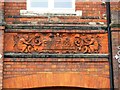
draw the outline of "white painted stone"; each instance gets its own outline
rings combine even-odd
[[[20,10],[20,15],[25,16],[82,16],[82,11],[81,10],[75,11],[77,12],[73,11],[68,10],[70,11],[67,11],[67,10],[63,12],[64,11],[53,10],[52,12],[52,10],[48,12],[44,11],[32,11],[24,10]]]
[[[117,55],[120,56],[120,51],[119,52],[118,50]]]
[[[120,65],[120,59],[119,57],[118,62]]]
[[[99,22],[99,24],[104,25],[106,23],[102,22]]]
[[[89,22],[89,25],[96,25],[96,22]]]
[[[82,12],[83,11],[80,10],[76,11],[76,16],[82,16]]]
[[[120,50],[120,46],[116,47]]]
[[[0,53],[0,58],[2,58],[2,55]]]
[[[103,17],[106,17],[106,14],[103,14]]]
[[[115,59],[118,59],[120,57],[117,55],[115,55]]]

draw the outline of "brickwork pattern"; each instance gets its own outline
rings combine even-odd
[[[83,74],[89,75],[100,76],[108,79],[109,77],[109,65],[106,59],[102,61],[101,61],[98,59],[97,58],[98,61],[81,62],[77,61],[65,61],[57,63],[59,62],[57,61],[51,61],[55,59],[47,60],[43,58],[41,61],[34,61],[33,57],[31,62],[29,62],[28,58],[18,58],[20,59],[12,58],[6,58],[4,62],[4,80],[10,79],[7,82],[10,80],[11,82],[11,78],[15,78],[17,77],[29,75],[36,74],[40,72],[54,72],[58,71],[65,72],[74,72],[78,71],[82,73]],[[82,17],[73,16],[69,16],[49,17],[42,16],[36,17],[29,17],[21,16],[20,14],[20,10],[26,10],[26,2],[6,2],[5,5],[5,20],[7,24],[17,24],[15,25],[22,24],[35,24],[33,25],[40,24],[49,24],[47,23],[54,25],[57,23],[59,23],[63,25],[64,27],[64,24],[70,25],[73,24],[77,25],[78,24],[83,24],[81,25],[87,24],[88,26],[89,22],[96,22],[99,24],[100,24],[99,22],[103,22],[104,25],[106,22],[106,17],[105,12],[106,14],[106,8],[104,4],[103,6],[101,2],[79,2],[79,0],[77,0],[76,5],[76,10],[82,10]],[[120,38],[118,38],[120,34],[117,32],[113,32],[113,55],[117,54],[116,53],[116,46],[118,45],[118,41]],[[115,87],[118,87],[118,84],[120,80],[118,82],[118,70],[119,70],[117,66],[118,64],[116,60],[114,58],[114,65]],[[112,9],[112,10],[119,9],[117,6],[119,5],[115,3],[115,8],[113,4]],[[89,58],[88,58],[89,60],[91,59]],[[23,31],[25,30],[24,28]],[[19,82],[19,79],[18,80]]]
[[[0,90],[2,89],[2,85],[3,75],[3,59],[4,57],[3,53],[4,51],[3,50],[4,36],[4,26],[2,26],[4,18],[3,13],[4,15],[4,8],[3,10],[4,6],[4,2],[3,4],[0,0]]]
[[[80,72],[87,75],[94,76],[100,76],[105,78],[109,78],[109,64],[107,60],[108,59],[102,58],[104,59],[90,58],[92,59],[88,58],[89,59],[83,58],[75,58],[71,59],[63,58],[59,59],[61,58],[38,58],[34,59],[36,58],[31,59],[33,61],[28,61],[26,60],[30,60],[30,57],[29,59],[25,58],[8,58],[4,60],[4,79],[16,77],[17,75],[17,77],[21,76],[26,75],[36,74],[40,72]],[[94,60],[92,61],[94,62],[90,62],[89,60]],[[76,61],[76,59],[78,60],[82,60],[80,61]],[[40,61],[35,61],[36,59]],[[55,61],[55,60],[59,60],[60,61]],[[102,60],[100,63],[99,60]],[[94,61],[95,59],[96,61],[95,63]],[[10,61],[13,60],[15,61]],[[19,59],[19,63],[18,61]],[[63,60],[65,61],[62,61]],[[68,60],[70,61],[67,61]]]
[[[3,73],[3,56],[4,58],[3,53],[3,39],[4,35],[3,37],[4,33],[2,32],[5,32],[1,29],[4,28],[0,26],[0,89],[2,89],[2,85]]]
[[[119,17],[120,19],[119,13],[120,15],[120,7],[119,6],[120,2],[116,3],[118,2],[111,2],[111,13],[112,19],[111,17],[112,21],[113,26],[114,24],[114,29],[112,25],[112,42],[113,56],[113,62],[114,76],[114,82],[115,88],[119,88],[120,90],[120,84],[119,86],[120,80],[120,70],[118,61],[115,57],[115,55],[116,55],[118,51],[117,47],[120,46],[120,27],[119,29],[120,24],[120,20]]]
[[[14,78],[4,79],[4,84],[3,84],[4,86],[2,87],[11,88],[21,88],[19,89],[25,88],[29,88],[44,87],[49,87],[52,86],[50,87],[58,86],[56,87],[60,86],[75,87],[80,87],[79,90],[82,87],[87,88],[89,88],[87,87],[96,89],[105,88],[110,88],[109,79],[107,78],[96,76],[85,75],[85,74],[78,72],[75,73],[71,72],[67,72],[69,73],[65,72],[61,73],[57,72],[53,73],[55,72],[43,72],[33,75],[26,75],[19,77]],[[53,88],[52,90],[54,90]],[[64,90],[63,88],[62,90]]]
[[[115,88],[118,88],[119,86],[119,80],[120,82],[119,76],[120,78],[119,71],[119,66],[118,61],[119,60],[115,59],[115,55],[116,55],[118,51],[117,47],[120,46],[120,40],[119,42],[120,38],[120,32],[119,31],[115,32],[113,30],[112,35],[112,39],[113,53],[113,64],[114,74],[114,78]]]
[[[52,22],[57,23],[79,23],[88,24],[88,22],[103,22],[105,23],[106,21],[105,16],[106,10],[105,5],[100,5],[103,3],[101,2],[84,2],[76,1],[76,10],[82,10],[82,17],[73,16],[57,17],[42,17],[44,16],[36,17],[28,17],[30,18],[20,16],[20,10],[26,10],[26,2],[6,2],[5,5],[5,12],[6,22],[9,24],[18,24],[22,23],[24,24],[28,23],[28,24],[32,22],[33,23],[46,23],[50,22],[54,23]]]
[[[4,81],[8,82],[11,78],[11,80],[17,78],[27,76],[29,77],[29,75],[37,75],[38,73],[45,72],[74,72],[80,72],[81,77],[83,74],[86,75],[94,77],[101,77],[109,80],[109,67],[108,62],[106,58],[99,59],[91,58],[94,60],[92,61],[88,61],[92,59],[90,58],[80,58],[78,59],[83,59],[83,61],[77,61],[76,62],[77,58],[73,58],[72,62],[70,59],[71,58],[67,58],[63,61],[55,61],[55,59],[59,60],[61,58],[52,58],[48,60],[48,58],[39,58],[39,60],[37,61],[35,61],[38,58],[30,58],[34,61],[28,61],[30,60],[27,58],[18,58],[20,59],[12,58],[5,58],[4,63]],[[76,10],[82,10],[82,17],[74,16],[65,16],[47,17],[43,16],[35,17],[29,17],[21,16],[20,14],[20,10],[26,10],[26,3],[24,2],[18,2],[20,3],[14,2],[6,2],[5,5],[5,19],[6,23],[10,25],[13,24],[17,24],[15,25],[21,24],[25,25],[32,24],[34,25],[39,24],[37,25],[44,24],[48,24],[48,23],[54,26],[56,26],[56,22],[57,23],[61,25],[64,26],[65,24],[70,26],[70,25],[74,24],[75,25],[80,25],[80,24],[84,25],[89,25],[89,22],[97,22],[97,24],[101,24],[98,22],[103,22],[103,24],[106,23],[106,19],[105,16],[106,10],[105,5],[100,5],[103,3],[99,2],[80,2],[77,0],[76,5]],[[7,42],[8,38],[9,38],[9,45],[12,42],[13,42],[13,37],[11,40],[10,36],[12,36],[13,35],[8,35],[8,33],[5,34],[9,36],[8,37],[4,36],[6,37],[6,42]],[[102,46],[103,46],[107,47],[107,40],[105,39],[105,43],[104,41]],[[106,54],[107,54],[107,48],[106,48],[103,53]],[[49,32],[53,32],[54,31],[50,29],[46,30]],[[14,45],[12,44],[10,45],[9,46],[9,50],[10,49],[12,45],[12,49]],[[86,82],[86,83],[82,81],[84,85],[90,81]],[[71,33],[73,33],[72,31],[76,32],[76,30],[72,30]],[[64,30],[62,30],[60,31],[65,33]],[[7,50],[6,50],[6,52],[12,52]],[[94,83],[91,84],[94,84],[96,88],[97,86]],[[107,84],[109,87],[109,83],[106,83],[105,85]],[[101,79],[97,79],[101,82]],[[33,32],[34,32],[34,30],[30,30]],[[108,35],[106,33],[105,37]],[[7,45],[8,45],[8,43],[7,43],[4,44]],[[30,28],[28,25],[28,29]],[[13,31],[16,29],[15,27]],[[25,30],[23,27],[23,31]],[[44,30],[41,32],[45,32]],[[57,81],[58,77],[57,79],[54,81]],[[29,79],[28,81],[25,81],[28,83]],[[76,83],[78,80],[74,82]],[[26,87],[30,87],[29,85]],[[71,75],[70,73],[68,76]],[[89,84],[88,86],[85,87],[89,87]],[[20,81],[20,79],[17,80]],[[48,82],[49,84],[49,79]],[[36,84],[37,86],[37,81]]]
[[[2,24],[4,20],[3,21],[4,17],[3,19],[4,15],[4,11],[3,13],[4,9],[3,11],[4,3],[0,2],[0,24]]]

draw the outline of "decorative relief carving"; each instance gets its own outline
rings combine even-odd
[[[18,35],[14,37],[15,45],[16,48],[21,52],[28,52],[37,51],[39,46],[43,45],[42,44],[41,39],[39,34],[35,34],[34,37],[30,37],[32,36],[29,34],[18,34]]]
[[[75,36],[75,42],[74,40],[75,46],[76,46],[78,51],[85,53],[98,53],[99,51],[100,44],[99,43],[99,36],[93,35],[95,36],[89,35],[83,35],[85,34],[79,35],[79,34]]]
[[[18,34],[14,36],[14,45],[15,51],[20,52],[31,52],[48,53],[99,53],[100,47],[100,37],[94,34],[93,35],[91,34],[76,34],[60,33],[30,33],[26,34]]]

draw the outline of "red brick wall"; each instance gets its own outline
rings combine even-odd
[[[117,11],[115,10],[119,11],[120,10],[119,3],[120,5],[120,1],[118,2],[113,2],[109,3],[111,4],[111,10],[113,11]]]
[[[38,86],[40,87],[50,85],[56,86],[55,85],[59,86],[61,85],[63,86],[68,85],[72,86],[72,83],[74,86],[81,87],[82,87],[82,85],[87,88],[109,88],[109,66],[107,59],[105,58],[100,59],[96,58],[75,58],[6,58],[4,64],[4,80],[3,84],[4,88],[9,87],[29,88],[37,87]],[[77,74],[83,79],[78,78],[78,75],[76,78],[76,74]],[[32,81],[30,80],[35,81],[30,85],[28,84]],[[41,78],[40,78],[42,74],[46,74]],[[24,80],[26,81],[21,81],[22,78],[26,79]],[[8,80],[12,80],[13,81],[9,84],[7,83],[11,82]],[[69,79],[70,81],[72,77],[72,81],[68,83]],[[17,79],[17,83],[15,85],[14,83]],[[89,79],[91,80],[93,79],[93,82],[90,82]],[[37,77],[37,74],[39,78],[38,81],[36,75]],[[54,77],[54,80],[51,81],[52,78],[53,77]],[[41,83],[42,84],[38,84],[39,80]],[[64,74],[68,75],[68,77],[66,76],[64,76]],[[31,76],[34,78],[29,79],[30,77]],[[105,81],[100,81],[103,79],[105,79]],[[108,79],[108,81],[106,84],[106,79]],[[104,83],[106,85],[100,85]],[[84,80],[82,77],[82,76],[85,78]],[[88,79],[87,77],[86,79],[86,76],[90,78]],[[53,85],[53,82],[57,82],[55,83]],[[52,77],[49,77],[49,75],[52,76]],[[27,84],[22,84],[22,83],[26,83]],[[103,82],[103,83],[99,83],[99,82]],[[66,79],[63,79],[64,77]],[[61,81],[62,78],[63,80]],[[76,79],[78,80],[73,80]],[[57,84],[60,83],[62,84]],[[51,75],[53,74],[53,76]],[[34,76],[35,74],[35,78]],[[95,83],[96,81],[96,85]],[[54,75],[55,74],[57,75]],[[102,79],[99,79],[100,78]],[[21,83],[18,83],[19,82]],[[64,84],[65,83],[67,84]],[[9,86],[10,85],[12,86]]]
[[[57,89],[53,87],[57,87],[60,88],[56,90],[70,90],[68,88],[72,89],[71,88],[72,86],[74,89],[74,90],[78,90],[82,88],[83,90],[86,87],[92,88],[96,89],[95,88],[99,89],[102,88],[108,88],[110,87],[109,80],[110,79],[102,77],[94,76],[86,75],[79,72],[74,72],[76,73],[70,72],[66,73],[66,72],[61,73],[57,72],[53,73],[55,72],[40,72],[40,73],[33,75],[26,75],[19,77],[14,78],[6,79],[4,81],[3,87],[12,88],[21,88],[21,87],[25,89],[26,88],[38,88],[43,87],[48,89],[46,90],[55,90]],[[59,87],[69,87],[67,88],[68,89],[62,88],[62,89]],[[76,88],[77,86],[79,88],[77,89]],[[52,89],[48,88],[51,87]]]
[[[83,12],[83,16],[90,16],[94,17],[97,16],[98,17],[102,17],[102,14],[105,14],[105,10],[106,12],[105,8],[106,10],[105,6],[101,5],[103,3],[101,2],[81,2],[77,1],[76,4],[76,10],[82,10]],[[5,5],[5,14],[6,16],[11,15],[18,15],[16,16],[20,15],[20,10],[26,10],[26,2],[6,2]]]
[[[76,2],[76,10],[82,10],[83,12],[83,17],[87,16],[94,17],[98,17],[102,19],[103,18],[103,14],[105,14],[106,9],[104,5],[102,5],[102,2],[78,2],[80,1]]]
[[[72,23],[81,23],[96,22],[106,22],[106,19],[104,15],[106,14],[106,9],[105,5],[102,5],[102,2],[84,2],[76,1],[76,10],[82,10],[82,17],[73,17],[75,16],[67,17],[69,16],[62,18],[64,17],[58,17],[59,20],[63,23],[67,22]],[[26,10],[26,2],[6,2],[5,5],[5,17],[6,17],[5,19],[7,23],[12,24],[12,23],[14,24],[18,24],[22,22],[23,23],[35,22],[39,21],[39,23],[44,22],[49,22],[48,17],[33,17],[35,18],[31,17],[30,18],[24,17],[18,18],[20,15],[20,10]],[[117,10],[115,9],[119,10],[120,8],[118,7],[119,3],[116,2],[112,2],[111,5],[111,9],[113,10]],[[11,18],[13,17],[18,17],[16,18]]]
[[[120,90],[120,84],[119,86],[120,78],[120,70],[119,66],[118,59],[115,58],[116,54],[117,56],[118,48],[116,47],[120,46],[120,15],[119,17],[120,11],[120,7],[119,6],[120,2],[116,3],[118,2],[111,2],[111,10],[112,18],[111,18],[113,23],[112,30],[112,39],[113,53],[113,62],[114,76],[114,82],[115,88],[119,88]]]
[[[4,58],[3,51],[3,44],[4,40],[3,42],[4,38],[4,27],[0,26],[0,89],[2,89],[2,85],[3,73],[3,56]]]
[[[4,11],[4,3],[2,2],[0,2],[0,27],[3,22],[4,17],[3,19],[3,17],[4,13],[3,15]]]
[[[114,76],[114,80],[115,88],[120,88],[119,81],[120,83],[120,72],[119,74],[120,70],[120,67],[118,66],[120,66],[118,61],[119,60],[114,57],[117,55],[118,49],[117,47],[120,46],[120,40],[119,42],[120,38],[120,28],[112,28],[112,40],[113,44],[112,42],[113,50],[113,62]]]
[[[11,78],[18,76],[28,75],[35,74],[42,72],[79,72],[86,75],[94,76],[98,76],[102,77],[109,78],[109,64],[105,58],[101,59],[93,58],[89,59],[91,58],[86,59],[88,58],[67,58],[69,59],[65,58],[35,58],[37,59],[33,58],[34,59],[28,58],[16,58],[10,59],[12,58],[8,58],[4,60],[4,79]]]
[[[28,58],[6,58],[4,61],[4,80],[6,80],[10,78],[13,78],[17,76],[23,76],[33,74],[37,74],[37,73],[46,71],[47,72],[61,71],[65,72],[72,71],[74,72],[74,70],[77,71],[81,72],[83,74],[95,76],[100,76],[105,78],[109,78],[109,65],[107,59],[103,59],[87,58],[89,59],[84,58],[80,58],[81,61],[79,62],[70,61],[68,62],[53,62],[52,60],[56,59],[55,58],[50,60],[49,62],[44,62],[44,60],[46,60],[48,59],[32,59],[33,61],[32,61],[30,62]],[[102,15],[106,13],[106,9],[104,5],[101,5],[101,2],[81,2],[77,1],[76,4],[76,10],[82,10],[82,17],[71,16],[67,16],[63,17],[64,16],[55,17],[51,17],[50,19],[47,17],[40,16],[38,17],[30,17],[20,16],[20,10],[25,10],[26,8],[26,3],[24,2],[6,2],[5,5],[5,20],[7,23],[8,24],[18,24],[39,23],[44,23],[48,22],[57,23],[60,21],[62,23],[70,23],[75,24],[75,23],[79,24],[82,23],[87,24],[90,22],[105,22],[106,24],[106,18]],[[116,45],[118,45],[118,37],[119,33],[117,32],[113,32],[113,53],[116,53]],[[114,59],[114,64],[115,62],[114,68],[116,68],[114,72],[115,72],[115,82],[117,88],[118,82],[118,77],[116,73],[117,71],[118,73],[118,68],[116,67],[117,63]],[[118,4],[115,3],[115,8]],[[114,10],[114,5],[111,7],[113,7],[112,10]],[[39,61],[35,61],[33,60],[37,60]],[[57,58],[56,58],[57,60],[59,59]],[[94,60],[92,61],[89,60]]]
[[[106,5],[102,5],[101,6],[102,2],[82,2],[76,1],[76,10],[82,10],[82,17],[70,16],[71,17],[66,16],[68,17],[58,17],[62,23],[68,22],[71,23],[81,23],[96,22],[106,22],[104,15],[106,13],[105,6]],[[12,16],[18,16],[16,17],[20,16],[20,10],[26,10],[26,2],[6,2],[5,5],[5,12],[6,22],[9,23],[17,23],[15,24],[22,22],[34,22],[32,21],[36,22],[36,20],[42,22],[49,22],[48,17],[43,17],[45,18],[41,17],[42,18],[38,17],[39,18],[34,17],[34,18],[32,17],[28,18],[24,17],[18,18],[12,18]]]
[[[109,66],[108,62],[106,58],[66,58],[65,61],[58,61],[60,59],[62,60],[63,58],[22,58],[5,58],[4,61],[4,83],[3,81],[4,87],[8,87],[5,85],[8,83],[9,79],[20,77],[32,75],[37,75],[38,73],[45,72],[66,72],[64,73],[71,72],[78,72],[81,74],[79,74],[80,76],[85,75],[92,76],[93,78],[97,77],[101,77],[109,80]],[[58,22],[65,24],[66,22],[68,26],[70,24],[78,25],[82,24],[84,25],[88,25],[89,22],[102,22],[106,23],[106,18],[102,15],[106,13],[105,6],[100,2],[81,2],[77,1],[76,4],[76,10],[82,10],[82,15],[81,17],[77,16],[61,16],[53,17],[47,18],[49,17],[40,16],[36,17],[20,16],[20,10],[25,10],[26,8],[26,3],[24,2],[6,2],[5,5],[5,20],[7,24],[21,24],[21,23],[25,25],[26,24],[32,23],[33,24],[50,23],[54,26],[53,22],[54,23],[60,23]],[[103,46],[107,47],[107,40],[105,43],[103,42],[104,45]],[[71,33],[74,32],[78,33],[81,31],[76,32],[75,30],[72,30]],[[89,83],[90,81],[88,80],[89,82],[82,82],[85,84]],[[92,84],[93,84],[97,87],[98,84],[94,84],[94,81]],[[109,81],[105,87],[109,86]],[[106,53],[104,53],[102,54],[107,54],[107,52],[109,51],[105,50]],[[61,30],[61,32],[65,33],[65,31]],[[58,79],[57,77],[54,81],[56,80],[56,83]],[[51,29],[47,31],[51,31],[54,32]],[[46,32],[43,30],[41,30],[41,32]],[[100,81],[101,84],[104,81]],[[99,37],[102,39],[103,39],[103,37]],[[90,85],[86,86],[84,87],[90,87],[88,86]],[[99,31],[96,32],[99,34]],[[14,32],[14,28],[12,32]],[[33,28],[31,31],[33,32]],[[105,36],[107,37],[107,33]],[[75,82],[76,83],[78,80],[75,81]],[[26,30],[29,31],[29,30],[30,29]],[[12,47],[14,47],[13,44]],[[28,61],[31,60],[32,59],[32,61]],[[53,61],[56,60],[58,60],[57,61]],[[93,33],[95,32],[94,30]],[[34,61],[37,60],[39,61]],[[11,87],[13,86],[8,86]],[[26,86],[29,87],[31,86]]]
[[[3,75],[3,57],[4,57],[3,53],[3,49],[4,37],[4,26],[2,26],[4,17],[3,16],[4,11],[3,13],[4,9],[3,11],[4,5],[4,3],[0,2],[0,89],[2,89],[2,85]]]

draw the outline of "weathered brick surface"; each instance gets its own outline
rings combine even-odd
[[[4,9],[4,3],[0,2],[0,24],[2,24],[4,19],[4,12],[3,7]]]
[[[26,75],[14,78],[4,79],[4,84],[3,88],[21,88],[19,89],[26,88],[33,88],[48,87],[52,87],[52,89],[50,90],[57,90],[55,89],[54,88],[54,86],[61,87],[61,86],[64,87],[64,86],[67,87],[81,87],[77,90],[80,90],[82,86],[83,87],[85,88],[83,88],[81,89],[87,88],[95,88],[93,89],[108,88],[106,89],[110,88],[110,83],[108,78],[95,76],[87,75],[83,74],[79,72],[74,73],[72,72],[67,72],[69,73],[65,72],[61,73],[57,72],[41,72],[37,74]],[[69,88],[66,89],[65,89],[64,88],[59,90],[72,90],[70,89],[72,88],[68,89]],[[75,88],[73,89],[76,90]],[[48,88],[47,90],[49,90]],[[58,90],[60,89],[56,89]]]
[[[21,17],[20,14],[20,10],[26,10],[26,2],[6,2],[5,5],[5,12],[6,22],[10,24],[12,23],[16,24],[17,23],[22,23],[26,24],[24,23],[36,22],[41,23],[46,22],[50,22],[65,23],[84,23],[86,24],[88,22],[106,22],[104,15],[106,12],[106,10],[104,9],[106,9],[104,5],[100,5],[103,3],[101,2],[84,2],[76,1],[76,10],[82,10],[82,17],[75,17],[77,16],[73,17],[75,16],[70,17],[72,16],[63,17],[65,16],[61,17],[40,17],[42,18],[38,17],[39,18],[35,17],[34,18],[32,17],[28,17],[30,18],[25,17]],[[17,18],[13,18],[13,16],[15,17]],[[55,19],[58,21],[54,21]],[[52,19],[53,21],[51,21]]]
[[[107,79],[109,79],[109,64],[107,59],[105,58],[100,58],[102,59],[96,58],[6,58],[4,61],[4,79],[3,81],[4,87],[9,87],[9,88],[16,87],[20,87],[20,88],[27,87],[33,87],[34,85],[34,83],[31,83],[31,86],[28,83],[32,81],[26,78],[29,78],[30,76],[39,75],[41,72],[41,75],[45,73],[46,73],[47,76],[44,75],[40,80],[43,79],[43,81],[47,80],[44,78],[48,76],[47,81],[49,84],[54,86],[55,84],[51,83],[54,82],[58,83],[60,82],[59,80],[63,78],[60,76],[59,75],[62,74],[60,75],[68,74],[68,77],[65,76],[63,77],[67,79],[62,80],[62,83],[66,83],[67,84],[62,84],[64,87],[64,85],[68,85],[68,82],[69,81],[65,81],[69,79],[70,79],[69,75],[73,78],[71,75],[73,74],[74,75],[73,76],[77,74],[78,73],[81,78],[83,74],[85,78],[87,75],[88,77],[97,78],[92,82],[86,80],[88,80],[87,77],[84,81],[84,82],[80,80],[78,80],[74,81],[74,85],[76,84],[78,87],[82,85],[82,84],[81,84],[77,85],[79,81],[84,84],[91,83],[90,85],[83,86],[87,88],[93,87],[94,86],[94,88],[99,88],[108,87],[109,85],[109,83],[105,83],[106,81],[106,80],[104,81],[105,85],[99,86],[100,83],[103,84],[102,78]],[[11,86],[8,85],[10,79],[14,79],[18,80],[18,82],[22,83],[22,82],[27,84],[27,85],[20,84],[16,86],[13,86],[13,84],[10,84]],[[51,79],[52,79],[52,75],[49,77],[49,73],[53,74],[53,75],[53,77],[55,78],[52,82],[48,80]],[[25,75],[26,77],[24,82],[16,78],[24,78]],[[47,84],[43,82],[40,83],[43,83],[39,85],[41,88],[42,84],[47,86]],[[34,80],[36,80],[36,87],[38,84],[35,76],[33,79]],[[58,74],[56,73],[60,73],[57,76],[55,75],[54,74]],[[74,77],[74,79],[76,78],[80,79],[78,77]],[[23,85],[23,87],[21,87],[19,86]],[[101,80],[98,78],[101,77]],[[69,85],[71,85],[72,81]],[[12,83],[16,81],[12,80],[14,81]],[[96,82],[96,81],[100,81],[98,82]],[[95,82],[97,84],[94,84]],[[60,85],[58,84],[57,84],[58,86]],[[92,86],[91,85],[91,84],[94,85]],[[57,77],[58,76],[59,76],[59,78]],[[70,74],[71,72],[72,74]]]
[[[100,5],[103,3],[101,2],[81,2],[77,1],[76,4],[76,10],[82,10],[83,12],[83,16],[92,16],[93,17],[98,16],[98,17],[102,16],[103,18],[102,14],[105,14],[105,6]],[[16,16],[20,15],[20,10],[26,10],[26,2],[6,2],[5,5],[5,15],[18,15]]]
[[[4,26],[2,26],[4,18],[4,14],[3,16],[4,12],[4,3],[0,1],[0,90],[2,89],[2,85],[3,75],[3,59],[4,57],[3,52],[5,51],[3,51],[4,37]]]
[[[9,58],[4,60],[4,79],[10,78],[13,77],[25,75],[34,74],[41,72],[83,72],[81,73],[93,76],[97,76],[95,75],[99,76],[109,78],[109,65],[107,59],[88,58],[89,59],[84,58],[75,58],[71,59],[63,58],[59,59],[61,58],[38,58],[34,59],[33,57],[32,61],[28,61],[30,60],[30,58],[26,59],[28,58]],[[94,61],[94,60],[97,62],[90,62],[90,60]],[[40,61],[35,61],[37,59]],[[76,61],[76,59],[80,60],[78,61]],[[55,61],[55,60],[59,60],[60,61]],[[99,60],[102,60],[100,63]],[[17,61],[18,59],[19,61],[19,62]],[[13,60],[15,61],[10,61]],[[63,60],[65,61],[62,61]],[[45,61],[47,62],[44,62]]]
[[[118,2],[111,2],[111,10],[114,11],[120,11],[120,6],[119,8],[120,2],[120,1]]]
[[[6,17],[5,19],[8,24],[22,24],[20,23],[26,24],[35,23],[33,24],[38,23],[38,24],[41,23],[75,23],[88,24],[88,22],[98,22],[96,23],[102,22],[106,23],[106,9],[105,5],[102,5],[102,2],[84,2],[76,1],[76,10],[82,10],[82,17],[72,16],[66,16],[52,17],[54,16],[49,17],[45,16],[46,17],[42,16],[34,17],[30,16],[32,17],[22,16],[20,14],[20,10],[26,10],[26,2],[6,2],[5,5],[5,17]],[[112,10],[118,10],[118,3],[114,2],[111,7],[112,7]]]
[[[117,47],[120,46],[120,40],[119,42],[120,38],[120,31],[119,33],[120,28],[118,31],[112,31],[112,39],[113,53],[113,64],[114,74],[114,78],[115,88],[119,88],[119,83],[120,79],[118,78],[120,78],[119,71],[119,65],[118,61],[115,57],[115,54],[116,56],[118,51]],[[111,29],[114,30],[116,29]]]
[[[87,22],[85,23],[90,22],[104,22],[106,21],[105,16],[106,12],[106,8],[105,5],[102,5],[102,2],[84,2],[76,1],[76,10],[82,10],[82,15],[81,19],[80,17],[70,17],[69,20],[67,16],[67,18],[65,17],[59,18],[58,16],[57,19],[58,21],[56,22],[72,22],[70,23],[74,22],[76,23],[79,22],[83,22],[83,23]],[[7,23],[30,23],[32,20],[32,22],[36,22],[37,19],[37,22],[41,23],[45,22],[49,22],[47,21],[52,22],[48,20],[50,20],[50,18],[46,17],[41,17],[35,18],[37,17],[32,18],[34,17],[29,18],[23,17],[19,18],[20,16],[20,10],[26,10],[26,2],[6,2],[5,5],[5,15]],[[111,5],[112,10],[119,10],[119,6],[118,8],[119,3],[115,2],[112,2]],[[50,17],[55,19],[57,18],[54,17]],[[15,17],[17,18],[14,18]]]
[[[3,41],[4,33],[2,32],[5,32],[1,29],[0,29],[0,89],[2,89],[2,85],[3,73],[3,56],[4,58],[3,53]],[[0,26],[0,28],[3,28],[1,26]]]
[[[76,58],[71,61],[66,59],[62,62],[56,61],[51,61],[59,58],[53,58],[49,59],[39,58],[41,60],[35,61],[37,59],[33,58],[35,59],[32,58],[33,61],[29,62],[28,58],[6,58],[4,62],[4,81],[5,86],[7,83],[8,87],[14,87],[16,86],[14,84],[10,86],[9,85],[9,83],[12,79],[13,77],[13,81],[24,83],[25,81],[21,80],[25,75],[29,75],[33,74],[37,75],[37,73],[46,72],[77,72],[81,73],[78,75],[86,74],[84,75],[102,77],[109,79],[109,65],[106,59],[101,62],[99,58],[97,63],[97,61],[88,61],[92,59],[91,58],[87,58],[89,59],[86,63],[85,60],[88,60],[82,58],[84,62],[78,60],[79,61],[75,62],[77,59]],[[76,10],[82,10],[82,17],[72,16],[66,16],[48,17],[50,18],[43,16],[33,17],[21,16],[20,14],[20,10],[26,10],[26,2],[6,2],[5,5],[5,20],[7,24],[17,24],[15,25],[22,24],[32,24],[36,25],[36,24],[40,25],[44,23],[44,24],[48,23],[53,25],[57,25],[54,23],[62,23],[59,25],[65,25],[65,24],[69,25],[73,24],[76,25],[83,24],[81,25],[87,24],[88,26],[89,22],[97,22],[99,25],[99,22],[104,22],[103,24],[107,23],[106,22],[106,16],[105,18],[106,9],[105,5],[100,5],[103,3],[99,2],[79,2],[79,0],[77,0],[76,5]],[[120,39],[119,36],[120,36],[119,32],[113,32],[113,56],[115,55],[117,51],[116,46],[120,45],[119,40]],[[120,82],[120,78],[118,74],[118,62],[114,59],[113,64],[114,62],[114,66],[115,86],[117,89],[119,85],[117,84]],[[116,2],[111,4],[113,5],[111,6],[112,10],[119,10],[118,5]],[[34,83],[27,86],[27,83],[29,83],[29,79],[26,83],[26,87],[37,85],[37,82]],[[102,84],[104,79],[99,79],[99,84],[100,82],[102,86],[106,85],[106,84]],[[103,43],[103,47],[108,47],[108,45],[106,41],[104,42]],[[8,45],[14,40],[10,40],[9,35],[8,36],[9,43],[5,45]],[[19,32],[25,32],[25,30],[23,27],[22,30]],[[54,30],[45,30],[48,32],[52,32]],[[92,79],[86,79],[90,82],[94,78],[90,78]],[[46,31],[39,29],[39,31],[44,32]],[[65,30],[61,30],[61,32],[65,32]],[[100,85],[96,84],[96,88],[98,86]],[[75,32],[77,31],[73,30],[70,32],[74,31]],[[14,27],[14,29],[12,32],[16,29]],[[95,85],[96,81],[95,83],[91,83]],[[108,83],[107,81],[107,84],[109,87]],[[68,76],[71,75],[70,73]],[[115,12],[114,16],[116,14]],[[34,30],[31,31],[34,32]],[[7,46],[9,49],[10,45],[9,47]],[[35,79],[34,79],[34,80],[38,81]],[[14,46],[13,44],[12,47]],[[107,51],[106,49],[105,52]],[[49,80],[48,83],[50,82]],[[119,82],[118,80],[119,78]]]
[[[6,22],[9,24],[34,24],[49,23],[54,23],[52,24],[57,23],[64,23],[62,24],[66,23],[70,23],[83,24],[88,24],[90,22],[94,22],[98,23],[101,22],[105,23],[107,21],[104,19],[99,19],[95,18],[87,19],[83,19],[77,16],[78,17],[74,16],[63,16],[65,17],[61,16],[57,17],[57,16],[48,18],[48,17],[41,16],[39,17],[27,17],[15,18],[11,18],[13,17],[6,18]],[[57,21],[56,19],[57,18]]]
[[[78,33],[74,34],[66,33],[47,33],[43,32],[45,33],[26,33],[28,34],[23,33],[19,34],[20,33],[5,33],[5,46],[4,48],[5,52],[19,52],[26,53],[24,52],[30,53],[28,52],[50,53],[54,53],[58,54],[65,53],[92,53],[107,54],[108,52],[108,46],[107,35],[106,33],[102,34],[97,33],[95,34],[93,33],[89,34],[83,33],[85,34]],[[36,41],[37,39],[39,43],[36,43]],[[86,45],[86,47],[83,46]],[[80,42],[82,43],[77,43]],[[7,45],[10,44],[9,46]],[[68,38],[68,42],[67,40]],[[52,37],[54,38],[51,38]],[[29,41],[30,40],[32,41]],[[79,49],[80,48],[82,49]]]
[[[115,58],[115,54],[116,56],[118,51],[117,47],[120,46],[120,27],[119,29],[120,23],[120,15],[119,17],[120,13],[120,7],[119,6],[120,2],[116,3],[117,2],[111,2],[111,14],[112,18],[110,19],[112,19],[112,23],[114,28],[112,28],[112,44],[113,48],[112,46],[113,50],[113,62],[114,76],[114,82],[115,88],[119,88],[120,90],[120,84],[119,86],[120,80],[120,71],[119,68],[120,70],[119,66],[118,59]]]
[[[118,62],[115,58],[114,56],[117,54],[118,49],[117,48],[120,44],[118,42],[119,32],[113,32],[112,34],[112,38],[113,42],[112,40],[113,44],[113,61],[114,69],[113,67],[114,71],[114,78],[115,88],[118,88],[118,76],[119,78],[118,73]]]

